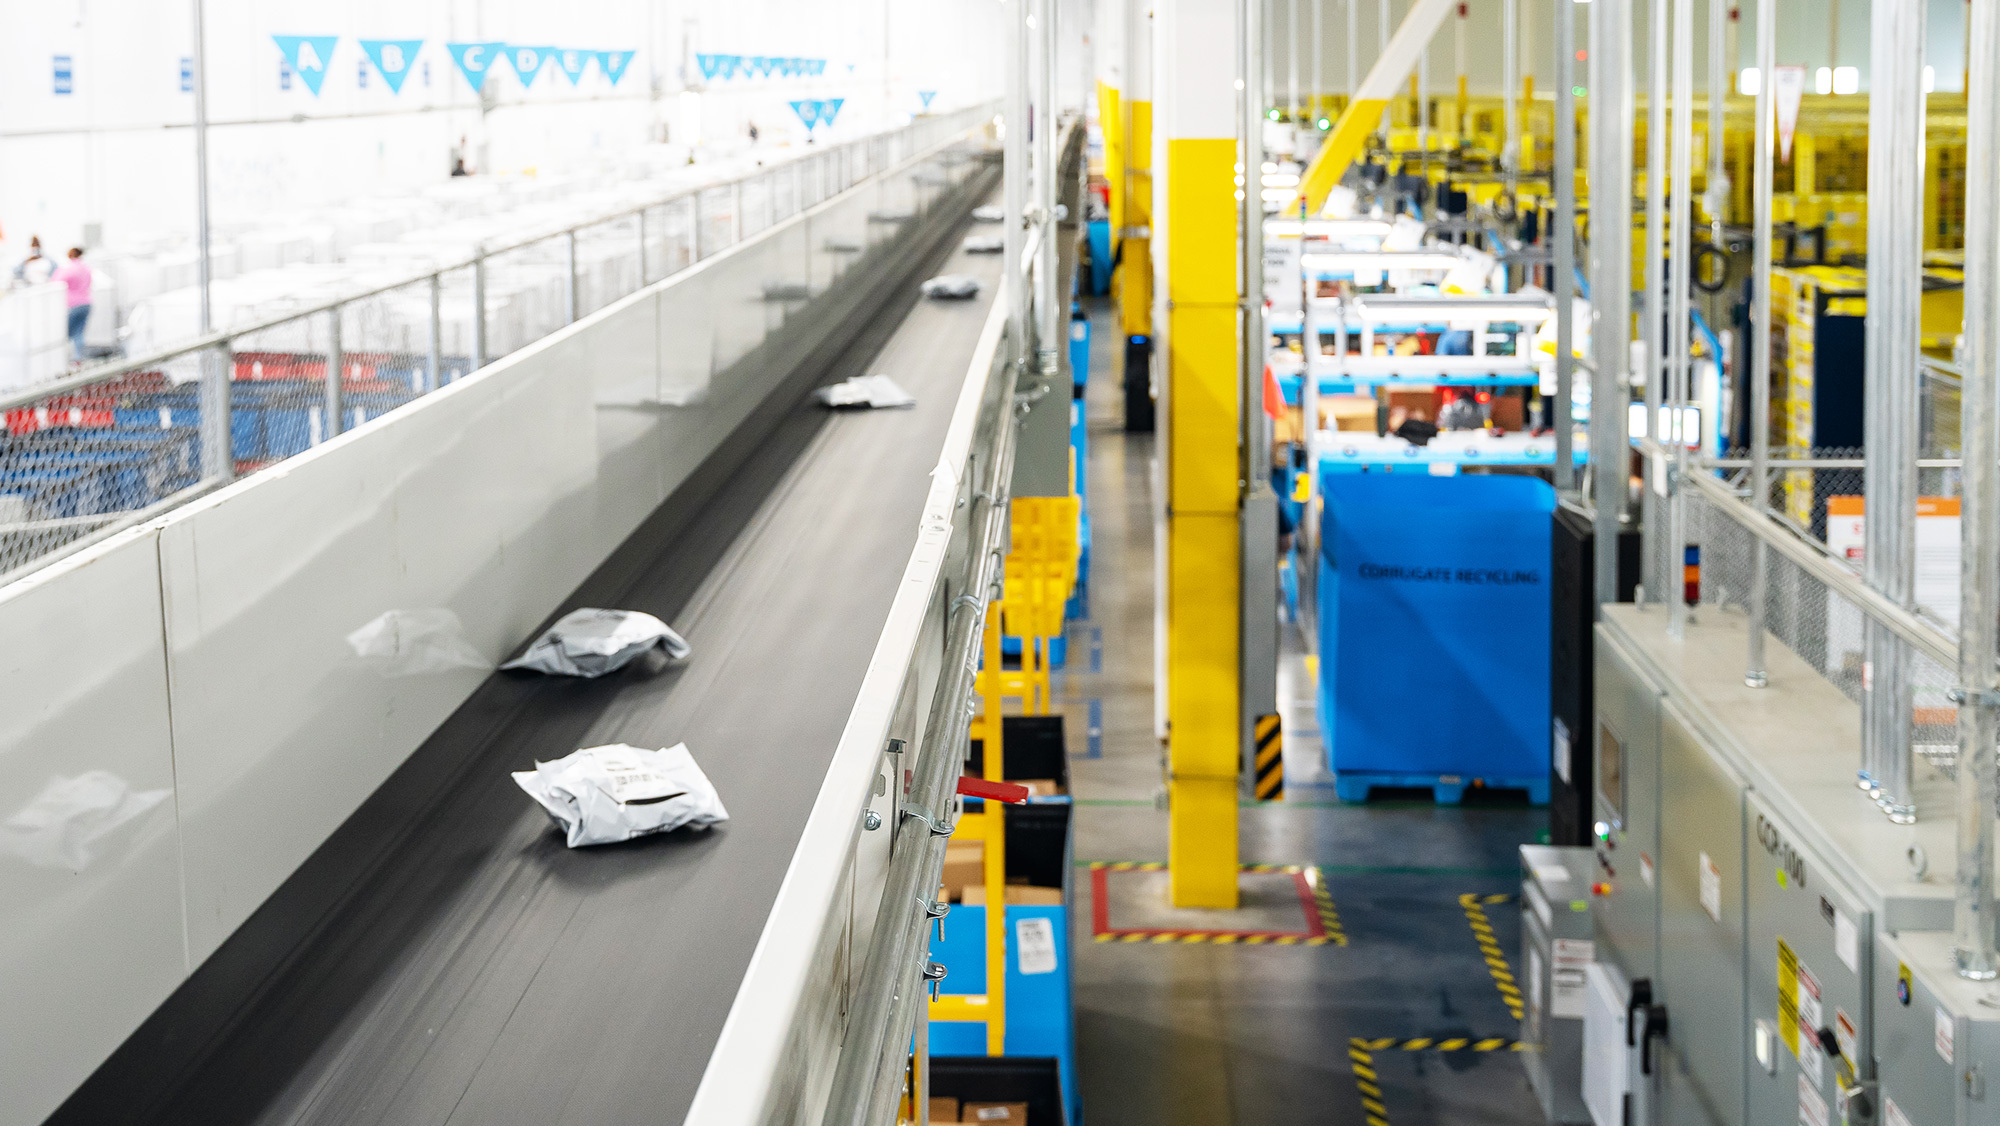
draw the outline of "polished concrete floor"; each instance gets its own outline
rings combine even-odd
[[[1511,1040],[1519,1029],[1496,975],[1519,971],[1518,844],[1544,839],[1545,813],[1527,807],[1443,807],[1413,802],[1345,806],[1336,800],[1316,742],[1310,681],[1297,632],[1288,628],[1280,688],[1285,715],[1287,793],[1283,803],[1245,803],[1239,811],[1242,863],[1279,866],[1279,871],[1245,873],[1248,912],[1211,921],[1159,904],[1168,840],[1154,694],[1155,571],[1153,438],[1122,433],[1116,327],[1101,308],[1094,310],[1088,481],[1093,540],[1088,583],[1089,618],[1071,625],[1068,666],[1056,689],[1066,721],[1076,808],[1076,1021],[1084,1113],[1089,1126],[1523,1124],[1542,1121]],[[1488,919],[1502,958],[1489,960],[1476,938],[1472,914]],[[1101,886],[1107,899],[1107,941],[1096,934],[1094,900]],[[1260,941],[1189,939],[1188,932],[1261,933]]]

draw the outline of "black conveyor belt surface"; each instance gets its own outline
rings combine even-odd
[[[946,268],[986,279],[974,302],[919,302],[871,362],[828,375],[885,371],[919,399],[913,410],[831,414],[809,403],[794,407],[772,441],[668,542],[634,559],[621,606],[660,614],[688,636],[695,654],[684,666],[583,681],[500,674],[448,721],[346,828],[395,842],[274,972],[172,1001],[52,1121],[302,1124],[678,1123],[684,1118],[813,804],[907,562],[933,468],[999,277],[999,256],[965,256],[953,238]],[[720,829],[572,851],[507,774],[584,746],[620,742],[659,748],[684,741],[717,786],[732,819]],[[174,1073],[147,1054],[190,1060]],[[386,791],[396,786],[429,795],[417,802]],[[258,919],[231,942],[255,942]]]

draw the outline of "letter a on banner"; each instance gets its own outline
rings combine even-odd
[[[469,85],[477,92],[482,90],[484,80],[493,63],[508,48],[504,42],[492,41],[472,43],[447,43],[445,47]]]
[[[596,52],[601,69],[615,87],[619,82],[636,53],[632,50],[609,50]],[[717,58],[721,56],[711,56]]]
[[[806,127],[810,133],[820,119],[821,102],[813,100],[794,100],[789,103],[799,118]]]
[[[279,47],[289,65],[301,77],[312,95],[319,96],[331,56],[338,40],[338,36],[307,36],[273,35],[273,39]]]
[[[393,93],[399,93],[414,63],[424,40],[376,40],[364,39],[359,41],[364,53],[383,77]]]
[[[596,52],[571,49],[560,49],[555,52],[555,59],[560,70],[566,76],[573,87],[579,84],[591,58]]]
[[[552,52],[552,48],[544,47],[524,46],[509,44],[504,53],[524,88],[530,88]]]

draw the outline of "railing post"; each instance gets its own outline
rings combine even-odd
[[[341,414],[343,407],[342,382],[342,369],[345,363],[342,342],[342,307],[338,306],[328,311],[329,339],[324,380],[324,412],[326,420],[322,435],[328,441],[342,432]]]
[[[1691,261],[1693,106],[1693,17],[1696,0],[1674,0],[1672,37],[1673,124],[1670,191],[1671,287],[1668,306],[1669,383],[1668,408],[1674,425],[1661,428],[1672,436],[1674,472],[1668,497],[1668,538],[1669,636],[1682,638],[1690,613],[1684,590],[1684,570],[1688,537],[1686,483],[1689,467],[1686,422],[1692,376],[1690,280],[1682,264]]]
[[[572,228],[565,233],[566,268],[566,324],[574,324],[578,318],[579,312],[577,234],[576,230]],[[644,245],[642,240],[641,245],[641,259],[643,264]]]
[[[1625,527],[1630,449],[1627,417],[1631,308],[1631,152],[1634,133],[1631,4],[1591,3],[1588,63],[1591,141],[1588,147],[1589,181],[1592,188],[1589,251],[1593,267],[1591,296],[1593,366],[1590,440],[1594,503],[1594,584],[1598,603],[1620,599],[1618,540]]]
[[[1754,132],[1753,219],[1754,260],[1751,307],[1751,337],[1743,350],[1751,360],[1750,483],[1752,508],[1761,516],[1769,507],[1769,477],[1772,237],[1774,142],[1773,134],[1776,0],[1758,0],[1756,33],[1759,82]],[[1765,651],[1768,586],[1768,546],[1763,539],[1753,537],[1752,566],[1749,595],[1745,684],[1752,688],[1764,688],[1768,682]]]
[[[732,231],[731,246],[741,242],[745,232],[744,219],[743,180],[739,179],[732,183]]]
[[[642,208],[637,212],[636,220],[639,283],[641,289],[649,284],[647,256],[648,229],[647,218],[647,209]]]
[[[693,260],[697,262],[701,261],[705,254],[703,231],[702,204],[703,190],[697,189],[689,196],[691,241]]]
[[[441,275],[433,273],[428,282],[429,316],[428,324],[429,338],[429,350],[427,368],[427,391],[436,390],[441,384],[442,327],[441,322]]]
[[[473,299],[472,330],[473,335],[471,364],[472,370],[476,371],[485,366],[487,356],[486,257],[482,252],[473,262]]]

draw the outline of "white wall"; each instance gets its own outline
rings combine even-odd
[[[558,167],[583,155],[637,145],[680,130],[678,92],[700,80],[695,51],[827,58],[825,76],[719,83],[701,97],[702,132],[710,142],[741,143],[744,123],[755,120],[767,140],[804,139],[789,99],[845,97],[834,135],[870,131],[918,108],[916,89],[939,89],[934,109],[993,97],[1000,71],[979,48],[1000,7],[991,0],[749,0],[721,5],[692,0],[252,0],[205,0],[213,221],[221,227],[260,224],[291,209],[319,207],[370,195],[405,194],[447,177],[452,148],[464,137],[483,171],[505,174]],[[99,224],[104,244],[130,247],[154,238],[183,239],[194,229],[193,95],[181,91],[181,60],[192,53],[190,4],[142,0],[4,0],[0,16],[0,264],[18,260],[31,233],[58,248],[82,241],[86,224]],[[445,42],[493,41],[638,52],[615,89],[593,65],[576,87],[551,63],[526,91],[502,64],[489,71],[485,110],[446,52]],[[278,34],[340,36],[317,97],[297,75],[281,90]],[[364,88],[361,38],[424,39],[418,62],[398,94],[370,67]],[[55,94],[53,58],[71,58],[73,92]]]

